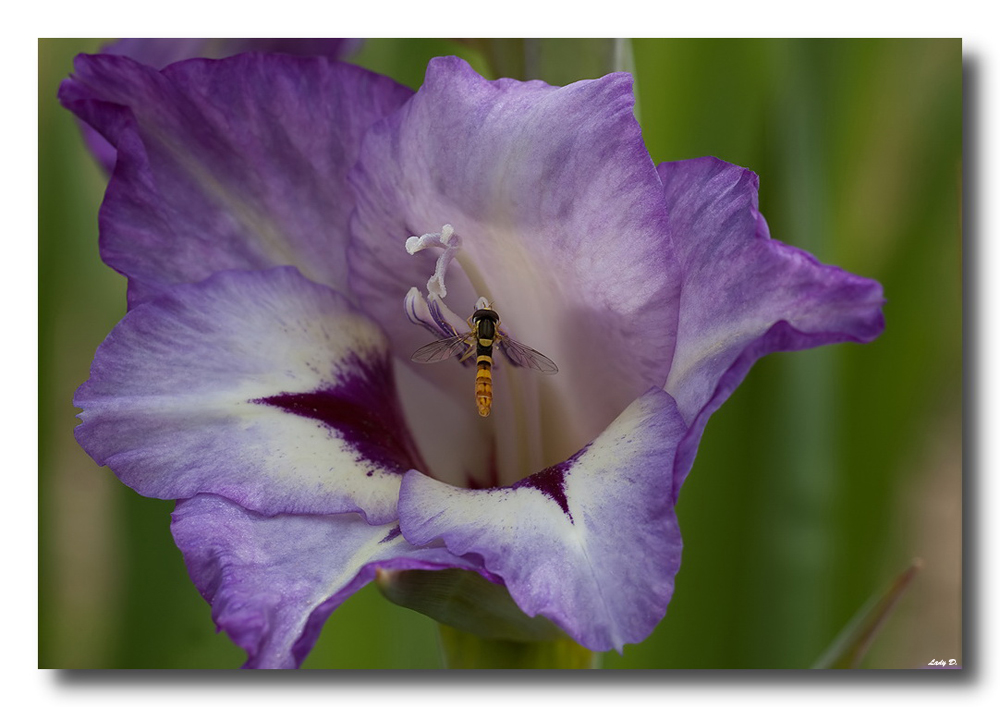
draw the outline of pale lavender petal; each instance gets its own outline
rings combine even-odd
[[[176,286],[168,294],[131,310],[96,352],[90,379],[79,388],[74,403],[83,409],[76,435],[80,444],[98,463],[108,465],[125,483],[144,495],[168,499],[187,498],[199,493],[216,493],[262,514],[363,512],[373,524],[393,520],[401,473],[422,466],[397,402],[387,341],[378,327],[329,288],[309,282],[290,266],[261,272],[227,271],[193,285]]]
[[[248,654],[247,668],[297,668],[313,646],[327,617],[345,600],[374,578],[378,569],[434,569],[455,568],[480,570],[475,561],[456,557],[442,547],[414,548],[401,537],[397,523],[371,526],[356,514],[321,516],[296,515],[260,516],[218,496],[200,495],[178,504],[173,514],[172,531],[195,585],[212,607],[213,620]]]
[[[374,73],[320,57],[247,54],[220,60],[188,60],[157,71],[125,57],[102,55],[77,57],[74,76],[61,84],[61,103],[99,131],[119,152],[100,215],[101,251],[104,261],[130,278],[130,305],[149,299],[171,284],[196,281],[225,268],[253,269],[285,264],[296,265],[308,278],[345,290],[348,219],[355,203],[345,175],[354,162],[364,130],[409,98],[410,90]]]
[[[681,554],[681,540],[671,498],[671,474],[676,446],[686,430],[671,396],[656,388],[634,402],[598,438],[567,461],[526,478],[511,487],[479,490],[457,489],[413,471],[405,476],[399,502],[400,527],[406,540],[418,545],[441,539],[455,555],[475,554],[482,557],[485,568],[500,577],[521,609],[529,616],[545,615],[583,645],[594,650],[622,649],[623,644],[643,641],[664,615],[672,594]]]
[[[740,383],[756,359],[770,352],[796,350],[843,341],[868,342],[883,330],[881,286],[876,282],[818,262],[810,254],[770,239],[766,223],[757,208],[758,177],[753,172],[711,157],[660,164],[674,247],[684,269],[677,346],[665,388],[674,397],[690,431],[681,446],[674,486],[675,495],[693,462],[697,445],[708,418]]]
[[[632,79],[624,73],[556,88],[540,82],[486,81],[455,56],[431,60],[423,86],[409,103],[368,132],[351,179],[358,189],[358,210],[351,227],[350,273],[352,290],[400,349],[412,351],[433,339],[399,314],[409,288],[423,287],[434,270],[435,252],[425,251],[412,256],[403,249],[407,237],[437,232],[450,223],[464,244],[448,274],[447,306],[463,317],[469,316],[479,295],[492,300],[507,332],[556,361],[561,373],[547,378],[508,368],[505,373],[524,400],[538,398],[540,409],[560,412],[552,418],[526,422],[544,430],[547,464],[564,458],[591,439],[650,385],[663,386],[673,348],[679,281],[669,245],[662,189],[633,114]],[[452,370],[449,383],[435,366],[420,370],[464,400],[470,399],[470,383]],[[518,404],[505,383],[495,387],[495,410]]]

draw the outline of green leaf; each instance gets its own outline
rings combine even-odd
[[[894,608],[898,601],[922,566],[922,560],[916,558],[906,570],[898,576],[884,592],[875,594],[855,615],[830,646],[812,667],[816,669],[842,669],[857,668],[868,649]]]
[[[494,640],[527,642],[538,641],[549,641],[566,638],[565,633],[542,616],[529,617],[522,612],[502,585],[492,583],[473,572],[456,569],[434,571],[424,570],[378,571],[375,582],[382,594],[391,602],[426,615],[441,623],[479,637]]]

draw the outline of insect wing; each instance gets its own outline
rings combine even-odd
[[[502,336],[499,341],[499,346],[507,358],[513,365],[532,369],[545,374],[553,374],[558,372],[558,367],[552,360],[531,348],[524,345],[508,336]]]
[[[431,363],[443,361],[465,351],[470,345],[472,333],[469,333],[435,341],[422,347],[412,354],[411,360],[420,363]]]

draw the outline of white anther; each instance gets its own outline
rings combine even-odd
[[[412,236],[407,239],[405,243],[405,247],[408,253],[412,255],[428,248],[435,247],[446,248],[450,246],[452,241],[455,237],[454,227],[449,224],[445,224],[442,228],[441,232],[435,233],[428,233],[421,236]],[[460,239],[456,242],[455,247],[460,247]]]
[[[461,247],[461,238],[454,232],[454,228],[449,224],[445,224],[440,233],[429,233],[418,237],[414,236],[407,239],[405,246],[408,253],[412,255],[428,248],[434,247],[443,248],[444,252],[439,257],[436,264],[434,273],[427,283],[427,292],[443,298],[447,295],[447,289],[445,285],[445,274],[448,266]]]

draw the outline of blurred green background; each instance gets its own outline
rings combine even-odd
[[[871,668],[916,668],[933,659],[962,659],[962,396],[962,57],[960,40],[634,40],[632,46],[644,137],[655,162],[711,155],[751,168],[761,177],[760,203],[774,238],[809,250],[821,260],[882,282],[887,296],[885,334],[870,346],[843,345],[765,358],[712,420],[677,508],[686,548],[668,616],[647,641],[603,658],[606,668],[808,668],[862,604],[918,556],[925,565],[862,665]],[[106,179],[85,151],[72,117],[55,100],[58,82],[70,72],[73,54],[98,50],[103,40],[39,40],[39,300],[40,668],[187,668],[240,666],[245,655],[214,629],[208,608],[191,584],[167,529],[172,503],[140,497],[90,460],[74,443],[73,390],[86,379],[94,349],[124,313],[124,280],[98,260],[97,215]],[[333,614],[305,668],[429,668],[441,666],[434,622],[387,602],[370,585]],[[417,88],[430,56],[459,53],[484,72],[490,67],[475,45],[438,40],[369,40],[353,61]],[[571,62],[557,71],[588,75]],[[582,45],[556,44],[560,57]]]

